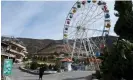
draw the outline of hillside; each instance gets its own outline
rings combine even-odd
[[[30,54],[35,54],[36,52],[40,52],[40,50],[42,54],[42,50],[44,52],[46,50],[47,50],[46,53],[48,50],[45,48],[51,47],[49,46],[53,47],[52,46],[56,47],[56,45],[59,50],[58,46],[59,47],[61,47],[62,43],[63,45],[63,40],[58,40],[44,39],[37,39],[23,38],[16,38],[20,41],[22,41],[25,46],[26,46],[29,53]],[[109,35],[109,39],[114,42],[117,38],[118,37],[110,36]],[[5,38],[7,37],[1,37],[1,39]],[[93,41],[96,41],[95,38],[91,38],[95,40]]]

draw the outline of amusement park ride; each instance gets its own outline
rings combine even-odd
[[[63,37],[64,45],[68,45],[69,51],[70,54],[69,54],[68,58],[73,59],[71,58],[76,58],[81,59],[79,58],[87,57],[89,59],[90,65],[94,68],[93,70],[99,69],[100,60],[96,58],[101,53],[103,48],[107,45],[105,44],[106,38],[107,35],[108,37],[109,31],[111,26],[110,19],[109,11],[107,7],[106,2],[102,1],[90,0],[84,0],[82,1],[78,1],[73,5],[66,18],[63,31]],[[77,54],[79,55],[74,55]],[[84,55],[86,56],[83,56]]]

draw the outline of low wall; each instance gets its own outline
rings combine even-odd
[[[24,72],[30,73],[31,74],[38,75],[39,73],[39,71],[37,70],[32,70],[26,69],[22,66],[21,66],[18,68]],[[56,71],[44,71],[44,75],[50,74],[54,74],[58,72]]]

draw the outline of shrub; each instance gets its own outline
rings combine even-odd
[[[49,70],[52,70],[52,65],[50,63],[49,68]]]
[[[26,63],[25,66],[26,69],[29,69],[30,67],[29,63]]]
[[[23,62],[26,61],[28,61],[28,58],[23,58]]]
[[[30,69],[34,70],[37,69],[38,65],[38,63],[36,62],[31,62],[31,64]]]
[[[50,67],[46,64],[44,64],[43,67],[44,67],[44,71],[48,70],[49,68]]]
[[[59,67],[58,69],[58,65],[55,65],[54,67],[54,71],[58,71]]]
[[[38,67],[41,67],[42,65],[43,64],[38,64]]]
[[[46,61],[48,59],[45,57],[43,57],[43,61]]]
[[[99,70],[96,70],[96,78],[99,79],[101,78],[101,75]]]

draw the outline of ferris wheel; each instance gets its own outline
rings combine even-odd
[[[68,48],[67,46],[71,58],[76,57],[80,58],[81,57],[92,57],[96,56],[96,54],[101,52],[101,48],[103,48],[105,44],[105,35],[106,37],[109,33],[109,30],[111,26],[110,19],[109,11],[105,2],[103,1],[89,0],[85,0],[83,1],[78,1],[73,5],[66,18],[63,31],[63,40],[65,45],[68,45]]]

